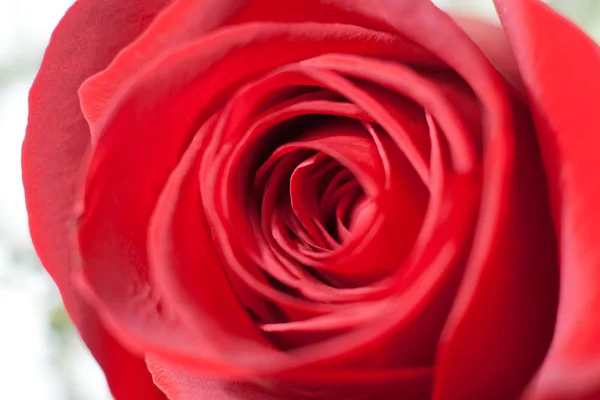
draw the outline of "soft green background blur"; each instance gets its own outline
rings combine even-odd
[[[52,30],[73,0],[0,0],[0,400],[110,400],[103,375],[79,338],[63,309],[59,296],[50,279],[41,268],[30,243],[20,177],[20,146],[25,130],[27,114],[27,92],[38,67]],[[547,2],[583,27],[592,36],[600,42],[600,0],[553,0]],[[496,18],[491,0],[435,0],[443,8],[481,16],[492,20]]]

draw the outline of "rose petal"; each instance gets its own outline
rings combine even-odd
[[[244,165],[243,157],[257,153],[264,148],[262,143],[266,132],[288,119],[304,115],[334,115],[343,116],[354,119],[370,119],[370,117],[357,106],[350,103],[327,101],[300,101],[307,96],[300,96],[296,100],[284,103],[258,117],[238,145],[238,149],[228,158]],[[299,291],[314,301],[324,301],[328,303],[337,300],[353,298],[355,294],[361,296],[360,292],[368,291],[370,288],[342,289],[338,290],[324,285],[315,285],[313,280],[307,282],[305,274],[297,275],[302,271],[288,263],[291,269],[299,273],[293,274],[295,282],[285,279],[282,275],[278,275],[277,279],[283,279],[281,282]],[[269,170],[265,163],[256,174],[256,190],[262,192],[261,186],[265,185],[259,181],[265,180],[262,172]],[[231,178],[228,184],[234,191],[245,185],[241,180]],[[279,262],[275,259],[272,263],[264,261],[261,266],[271,273],[275,273],[271,266]],[[231,200],[227,205],[229,218],[233,218]],[[284,239],[279,233],[274,232],[273,238],[277,241]],[[303,229],[299,226],[294,226],[295,233],[302,235]],[[274,296],[273,300],[281,304],[283,303],[281,296]],[[246,214],[245,207],[241,207],[240,214],[246,220]],[[233,193],[232,198],[244,197],[242,193]],[[269,202],[268,198],[263,196],[263,207]],[[248,243],[247,236],[241,235],[243,243]],[[249,105],[248,101],[240,99],[240,104]],[[240,224],[236,223],[236,232],[241,230]],[[237,153],[245,147],[244,156]],[[284,258],[278,258],[281,263],[287,262]],[[352,176],[347,169],[345,170],[351,178]],[[271,174],[270,183],[274,179]],[[263,293],[265,289],[257,291]],[[230,174],[227,169],[225,174]],[[326,296],[327,301],[321,296]],[[275,214],[273,218],[279,218]],[[241,168],[247,170],[246,166]],[[262,136],[263,140],[259,140]]]
[[[533,0],[496,0],[495,2],[519,64],[533,110],[549,184],[560,255],[560,294],[555,336],[549,353],[530,394],[531,399],[590,399],[600,395],[600,322],[598,311],[600,307],[600,248],[598,244],[600,221],[600,180],[594,172],[599,169],[598,147],[600,143],[600,115],[597,108],[600,103],[600,48],[577,27],[540,2]]]
[[[89,129],[79,107],[77,91],[83,81],[106,66],[119,51],[141,33],[152,19],[169,1],[159,0],[122,2],[118,0],[97,1],[80,0],[69,9],[54,32],[29,96],[29,118],[22,156],[23,179],[25,190],[31,236],[39,258],[59,287],[66,308],[86,343],[104,370],[112,393],[118,399],[165,399],[164,395],[154,386],[142,360],[128,353],[105,330],[94,311],[75,290],[71,281],[71,273],[75,263],[71,235],[71,221],[77,183],[79,177],[78,169],[90,140]],[[110,19],[111,29],[105,28]],[[122,372],[128,370],[127,376]]]
[[[200,378],[186,370],[178,367],[155,357],[148,357],[147,363],[155,381],[159,386],[170,398],[180,400],[196,400],[206,398],[220,400],[318,400],[322,399],[335,400],[389,400],[390,393],[402,393],[402,400],[427,400],[430,396],[431,374],[428,369],[418,369],[408,370],[405,374],[390,382],[363,384],[351,382],[303,385],[292,382],[278,382],[267,380],[257,380],[250,382],[228,381]]]
[[[80,90],[83,111],[89,123],[94,137],[102,124],[101,115],[107,104],[117,93],[120,87],[162,54],[209,33],[224,26],[261,21],[284,22],[288,23],[301,22],[313,22],[350,24],[370,28],[374,28],[358,14],[349,13],[334,2],[325,2],[318,0],[291,1],[284,3],[274,3],[270,0],[176,0],[156,20],[138,40],[119,54],[109,68],[86,81]],[[401,44],[397,47],[396,57],[420,64],[436,65],[440,63],[427,52],[404,38],[396,38]]]
[[[441,349],[435,397],[441,399],[470,398],[484,398],[491,393],[510,396],[519,392],[541,362],[550,340],[554,316],[556,275],[556,264],[547,248],[552,249],[553,241],[550,225],[544,215],[544,187],[538,192],[521,193],[540,202],[541,206],[532,212],[531,217],[518,222],[532,229],[545,223],[547,236],[538,235],[539,242],[532,243],[549,258],[542,263],[533,262],[538,269],[528,268],[531,253],[514,247],[511,222],[520,217],[526,204],[509,202],[513,197],[512,155],[521,162],[520,142],[516,154],[508,97],[500,75],[483,55],[481,51],[451,19],[427,1],[414,1],[383,0],[368,3],[348,2],[348,7],[380,20],[415,40],[445,61],[468,82],[483,104],[486,115],[484,136],[485,160],[483,171],[482,211],[466,275],[469,279],[462,286],[457,306],[446,330],[445,341]],[[509,344],[529,352],[517,369],[510,371],[515,359],[507,357],[513,347],[507,348]],[[488,287],[489,281],[495,290],[506,289],[491,299],[482,289]],[[513,312],[514,302],[519,295],[528,307],[521,307],[518,313]],[[531,173],[534,177],[541,172],[533,151]],[[534,330],[516,329],[530,321],[539,321]],[[491,323],[485,325],[477,324],[490,310],[494,318],[482,319]],[[538,289],[527,297],[526,287]],[[504,263],[502,256],[516,257]],[[539,276],[544,271],[545,282],[539,282]],[[471,379],[476,373],[481,379]],[[505,254],[496,252],[505,248]],[[500,281],[494,286],[494,277]],[[505,379],[505,370],[510,378]]]
[[[552,336],[556,306],[557,276],[557,257],[544,177],[539,154],[533,135],[533,125],[527,112],[522,108],[515,114],[514,131],[516,142],[514,165],[506,173],[512,188],[492,200],[484,198],[480,215],[485,216],[493,202],[500,202],[500,222],[490,234],[493,238],[491,245],[484,254],[471,257],[455,304],[447,322],[438,354],[435,399],[484,398],[491,395],[498,399],[512,399],[519,395],[542,361]],[[488,144],[485,161],[491,162],[492,154],[496,149],[493,142]]]
[[[201,281],[211,268],[203,257],[211,253],[206,251],[198,251],[198,240],[203,239],[199,234],[203,228],[197,224],[201,221],[193,216],[200,211],[195,206],[198,202],[198,181],[194,180],[193,167],[187,160],[182,162],[170,179],[167,188],[163,193],[153,220],[151,236],[157,238],[150,247],[156,255],[155,260],[161,267],[159,281],[162,285],[175,285],[180,287],[181,283],[173,282],[173,268],[186,267],[188,272],[184,276],[188,279],[189,293],[205,296],[210,292],[198,293],[196,284]],[[181,396],[204,392],[206,385],[216,391],[217,387],[226,391],[239,389],[240,384],[229,384],[206,380],[199,378],[189,371],[173,369],[163,362],[159,361],[150,365],[153,371],[163,371],[155,374],[155,379],[168,394]],[[419,390],[420,396],[427,392],[427,386],[422,386],[411,374],[410,378],[402,379],[398,376],[398,382],[393,383],[396,390],[403,385],[407,385],[402,393],[410,394],[412,390]],[[245,342],[235,342],[239,335],[233,335],[234,341],[227,345],[230,354],[251,357],[253,344]],[[382,386],[386,389],[379,389],[379,385],[374,383],[357,387],[366,391],[366,398],[379,398],[377,393],[385,393],[390,390],[388,386]],[[253,330],[247,327],[231,325],[226,332],[221,332],[219,337],[212,340],[224,343],[228,342],[227,335],[241,330],[244,336]],[[228,314],[224,316],[214,315],[203,323],[207,332],[211,331],[213,323],[216,318],[223,322],[223,318],[229,318],[232,323],[244,321]],[[269,355],[265,353],[256,360],[256,365],[273,364],[272,368],[283,367],[284,363],[269,359]],[[196,139],[187,153],[192,159],[199,156],[197,150],[201,148],[201,142]],[[222,309],[221,295],[214,296],[213,309],[217,312]],[[224,290],[223,294],[225,302],[230,289],[216,285],[215,290]],[[202,303],[206,306],[199,311],[209,313],[211,303],[207,303],[208,297]],[[242,384],[249,393],[253,393],[252,384]],[[181,295],[181,290],[169,291],[174,295]],[[233,314],[237,312],[238,306],[234,304],[232,309]],[[290,396],[286,394],[283,398],[311,398]],[[207,342],[205,346],[216,346],[215,342]],[[173,249],[171,255],[162,252],[169,249]],[[213,274],[211,282],[219,282]],[[173,201],[173,195],[177,196],[178,201]],[[349,393],[350,389],[344,389],[344,393]],[[331,393],[338,393],[331,388]],[[320,354],[316,351],[312,356]],[[240,345],[240,351],[235,350]],[[420,346],[413,346],[415,350]],[[283,389],[287,385],[282,383]]]
[[[462,15],[452,15],[454,20],[469,36],[480,48],[491,62],[519,92],[524,92],[524,88],[519,69],[515,59],[507,37],[501,26],[481,19]]]
[[[411,301],[417,303],[423,307],[425,300],[421,301],[422,296],[429,296],[432,292],[430,288],[431,285],[435,286],[444,280],[445,275],[438,272],[440,268],[446,268],[450,259],[454,258],[456,251],[451,245],[446,251],[437,252],[432,249],[428,252],[429,256],[434,258],[439,256],[439,260],[434,261],[438,261],[439,267],[432,270],[427,279],[427,284],[423,286],[418,286],[419,295],[412,298]],[[368,340],[371,336],[363,332],[358,332],[354,338],[346,340],[347,345],[325,349],[327,348],[311,349],[310,354],[313,357],[325,354],[331,354],[338,358],[342,356],[346,357],[349,353],[343,349],[351,343],[356,343],[357,337],[362,336],[362,350],[366,352],[372,347],[366,345]],[[417,312],[418,308],[413,304],[406,303],[407,310],[402,314],[409,318],[408,315],[413,316],[412,312]],[[435,246],[440,243],[446,243],[447,241],[444,235],[439,234],[439,242]],[[398,321],[394,320],[389,329],[391,330],[396,324],[400,324]],[[457,243],[459,238],[455,238],[456,233],[453,228],[453,238]],[[469,209],[470,204],[466,203],[461,205],[467,209]],[[436,304],[450,304],[447,300]],[[378,326],[372,331],[378,331],[382,327]],[[423,265],[429,265],[432,263],[423,261]],[[454,229],[454,224],[449,223],[448,227],[452,226]],[[440,232],[448,232],[446,228]],[[446,300],[446,295],[441,297]],[[320,350],[326,350],[322,354]],[[304,356],[310,355],[305,352]],[[379,341],[381,338],[375,336]],[[451,214],[454,217],[458,214]],[[375,373],[380,371],[372,371]],[[456,193],[462,193],[460,191]],[[361,373],[365,373],[363,370]],[[444,240],[441,239],[443,236]],[[438,313],[437,311],[434,315]]]
[[[398,41],[359,27],[341,25],[256,23],[225,28],[168,54],[124,88],[112,107],[107,122],[98,138],[89,167],[85,189],[84,210],[79,222],[79,240],[82,263],[82,290],[100,311],[109,327],[134,350],[158,352],[181,361],[199,357],[200,350],[194,343],[193,334],[186,331],[175,316],[183,308],[176,304],[162,304],[148,274],[146,229],[157,199],[169,175],[174,168],[199,123],[206,120],[228,97],[248,79],[283,64],[336,50],[377,55],[403,55],[398,50]],[[246,64],[244,69],[239,68],[240,61]]]
[[[460,97],[450,98],[449,94],[453,94],[457,92],[448,90],[444,93],[444,86],[442,81],[422,75],[408,67],[390,62],[351,55],[327,55],[304,61],[302,64],[323,69],[335,71],[350,77],[372,82],[405,97],[409,98],[435,116],[444,129],[447,138],[452,144],[452,158],[459,172],[471,172],[474,168],[476,153],[473,141],[476,137],[479,126],[479,115],[469,112],[474,108]],[[352,93],[343,85],[337,85],[344,89],[343,93],[371,114],[378,117],[376,120],[396,142],[421,177],[428,173],[421,153],[414,144],[418,132],[407,132],[399,122],[379,110],[385,108],[378,104],[375,95],[368,96]],[[424,182],[428,184],[428,179],[423,177]],[[458,104],[462,107],[452,107]]]
[[[329,124],[325,125],[294,141],[283,145],[276,150],[269,161],[303,149],[317,150],[332,157],[348,168],[362,184],[367,194],[371,199],[377,214],[385,213],[391,224],[396,226],[397,216],[387,213],[387,209],[376,205],[379,197],[388,195],[394,199],[396,208],[407,213],[403,218],[407,229],[403,232],[407,237],[395,233],[393,245],[387,240],[384,233],[374,233],[381,236],[372,240],[380,246],[361,249],[360,257],[350,256],[356,249],[364,245],[372,234],[367,232],[373,229],[373,218],[360,213],[364,218],[357,218],[349,241],[334,252],[316,252],[302,256],[295,251],[296,259],[302,259],[304,263],[325,271],[334,271],[344,275],[357,274],[364,276],[378,273],[380,268],[390,266],[397,267],[402,259],[397,252],[406,242],[411,243],[414,239],[409,236],[417,231],[411,227],[418,228],[422,211],[412,203],[419,198],[420,193],[416,189],[414,197],[406,194],[412,187],[406,188],[402,191],[397,183],[400,178],[398,162],[394,163],[395,193],[391,194],[380,193],[384,185],[385,176],[379,155],[375,144],[359,123],[352,124],[334,120]],[[399,154],[395,159],[403,159]],[[371,249],[374,253],[369,253],[367,249]],[[386,144],[391,144],[389,138]]]
[[[234,192],[230,195],[223,194],[224,199],[232,199],[228,202],[225,220],[229,221],[233,218],[235,230],[229,225],[218,231],[227,233],[228,241],[233,236],[240,237],[240,246],[247,252],[254,253],[253,258],[232,267],[239,280],[244,281],[252,296],[262,295],[283,306],[288,313],[299,311],[312,315],[316,312],[331,311],[333,305],[302,302],[272,287],[269,282],[261,281],[260,276],[261,269],[273,274],[283,269],[274,269],[273,266],[277,266],[278,260],[260,262],[260,257],[266,256],[257,249],[249,250],[249,246],[254,235],[251,227],[247,220],[246,204],[242,201],[245,195],[240,189],[247,185],[241,180],[231,177],[231,173],[227,171],[223,174],[216,169],[213,160],[207,159],[206,163],[207,171],[214,177],[200,178],[206,183],[203,194],[209,204],[211,210],[210,203],[214,201],[216,195],[209,193],[210,183],[217,177],[228,176],[227,185],[231,187],[227,193]],[[258,118],[255,124],[250,127],[249,135],[260,134],[286,119],[305,114],[323,114],[344,115],[350,117],[365,117],[363,113],[357,112],[355,107],[343,107],[351,104],[328,102],[300,102],[295,105],[284,103],[285,107],[277,111],[273,110],[271,114]],[[253,150],[264,150],[260,144],[245,144],[246,138],[241,141],[239,146],[248,148],[244,155],[258,154]],[[229,159],[239,161],[242,157],[234,151],[233,155],[226,154]],[[256,275],[248,272],[253,263],[257,264]],[[292,266],[289,271],[296,271],[292,276],[297,276],[301,271]],[[273,174],[285,173],[285,169],[277,168]],[[222,245],[223,250],[228,252],[233,248],[228,245]],[[301,290],[308,290],[315,286],[311,284],[303,286]],[[256,181],[262,180],[262,174],[259,170],[256,175]],[[265,195],[263,206],[269,202],[270,196]],[[242,219],[235,218],[231,215],[238,212]],[[249,292],[246,288],[238,288],[241,293]],[[232,206],[232,202],[242,207],[238,210]],[[235,168],[241,171],[247,171],[247,167]],[[245,107],[251,105],[247,101],[242,101]],[[300,158],[295,163],[301,162],[303,154],[299,154]],[[291,165],[295,164],[293,158],[284,162],[292,161]],[[277,179],[272,175],[269,182]],[[261,235],[259,232],[256,239],[259,240]],[[231,122],[231,117],[225,119]],[[236,276],[230,277],[235,281]],[[269,247],[265,242],[264,246]]]
[[[432,266],[409,292],[394,300],[394,312],[398,314],[394,319],[389,319],[389,314],[381,315],[376,324],[359,330],[349,337],[342,338],[334,343],[325,343],[321,346],[304,349],[286,363],[271,363],[269,358],[262,360],[257,356],[255,374],[265,371],[298,367],[293,371],[296,376],[309,377],[314,380],[318,375],[324,378],[336,376],[345,378],[367,376],[377,376],[381,379],[386,376],[401,375],[405,372],[401,369],[386,371],[367,368],[337,372],[328,370],[322,374],[317,374],[303,366],[302,359],[322,366],[353,365],[345,361],[351,360],[357,364],[356,358],[372,358],[372,354],[382,354],[373,363],[386,357],[386,353],[381,351],[382,342],[396,343],[390,338],[399,336],[413,340],[420,340],[424,337],[419,327],[428,327],[427,341],[435,343],[440,329],[455,289],[457,273],[452,273],[454,279],[445,279],[452,271],[448,266],[453,265],[470,225],[464,222],[465,216],[471,208],[473,182],[469,176],[449,176],[448,181],[462,183],[456,186],[452,185],[447,198],[450,204],[448,213],[439,223],[444,225],[443,229],[438,230],[432,244],[427,246],[426,255],[418,260],[421,267],[414,270],[423,271],[425,266]],[[208,190],[214,185],[212,181],[223,177],[212,168],[214,176],[209,180],[201,180],[205,185],[202,195],[210,199],[216,195]],[[177,281],[186,278],[189,274],[173,274],[174,269],[165,263],[159,266],[165,273],[172,274]],[[212,135],[214,149],[227,148],[228,143],[219,141],[221,134]],[[226,235],[220,229],[213,229],[214,236],[230,236],[235,232],[225,229]],[[205,166],[208,171],[214,166],[213,160],[205,158]],[[433,346],[423,346],[429,353],[429,360],[433,357]],[[221,118],[230,123],[240,116],[232,112],[232,118]],[[175,295],[184,285],[178,284],[170,291]],[[223,246],[222,251],[230,251],[231,247]],[[432,330],[432,320],[438,323]],[[468,164],[468,156],[461,159],[467,161],[462,164]],[[173,235],[166,235],[170,240],[174,240]],[[191,263],[184,268],[195,268]],[[384,336],[379,334],[382,329],[386,331]],[[399,303],[404,307],[396,311]],[[202,307],[198,307],[198,312],[202,312]],[[426,308],[427,313],[420,314]],[[411,324],[418,319],[418,324]],[[303,67],[304,72],[310,68]],[[414,349],[422,349],[419,345]],[[179,230],[173,229],[173,234]]]
[[[248,357],[258,352],[265,358],[277,356],[276,350],[270,347],[259,334],[257,327],[243,307],[251,307],[251,304],[241,305],[232,288],[213,242],[211,233],[201,207],[201,182],[198,178],[197,174],[208,140],[217,121],[216,115],[200,132],[194,139],[175,170],[171,175],[158,201],[149,226],[148,247],[155,280],[168,296],[194,317],[193,326],[199,327],[197,339],[203,348],[202,357],[209,358],[212,352],[211,347],[215,348],[218,354],[231,354],[233,358]],[[201,308],[187,306],[191,303],[201,304]],[[244,364],[243,358],[237,363]]]
[[[380,317],[376,324],[367,324],[366,328],[357,331],[351,336],[317,346],[299,350],[292,360],[302,367],[302,359],[313,363],[351,366],[350,360],[357,364],[356,358],[371,360],[371,363],[386,359],[392,354],[388,351],[384,351],[380,348],[387,345],[398,350],[397,343],[413,343],[416,339],[421,345],[424,339],[430,344],[435,344],[456,286],[457,273],[452,273],[454,279],[447,279],[454,258],[464,239],[464,232],[469,230],[469,224],[464,222],[464,212],[471,209],[470,196],[465,196],[471,189],[461,185],[460,189],[451,192],[447,197],[448,201],[457,203],[451,205],[445,204],[444,208],[449,207],[448,214],[441,217],[445,227],[436,231],[436,238],[420,262],[421,266],[428,267],[424,278],[415,284],[413,289],[393,301],[395,318],[389,318],[388,314],[376,313]],[[205,185],[202,194],[212,201],[216,195],[209,190],[217,179],[224,179],[227,183],[238,182],[215,168],[215,159],[205,158],[203,176],[210,171],[210,178],[201,180]],[[405,353],[403,357],[419,358],[415,353],[428,353],[431,360],[435,345],[411,346],[414,351]],[[221,229],[217,225],[214,234],[221,237],[230,238],[239,228],[239,224],[229,229]],[[231,255],[232,246],[222,246],[222,253],[229,252],[224,258],[230,267],[237,262],[236,257]],[[233,110],[222,120],[235,125],[241,113]],[[227,148],[217,139],[228,136],[216,132],[212,137],[215,149]],[[174,235],[181,230],[171,228],[171,233],[163,237],[175,243],[185,243]],[[357,374],[372,375],[376,373],[385,376],[384,371],[365,369],[351,372]],[[303,368],[294,372],[315,379],[316,374],[311,374],[311,369]],[[265,370],[260,357],[256,357],[255,373]],[[166,263],[161,263],[163,273],[173,274],[176,269],[172,268]],[[242,102],[244,112],[253,107],[252,103]],[[175,279],[180,280],[194,273],[176,274]],[[270,366],[276,369],[288,368],[284,363]],[[197,268],[195,263],[181,265],[187,269]],[[263,293],[270,288],[255,288],[257,293]],[[389,374],[401,374],[403,370],[390,370]],[[214,213],[213,206],[208,204],[207,209],[209,213]],[[249,274],[241,265],[238,273]],[[327,376],[333,373],[329,371],[318,375]],[[378,334],[382,329],[386,329],[386,335]],[[346,370],[341,373],[348,375],[351,371]],[[428,358],[421,355],[420,361]],[[449,175],[448,180],[453,181],[453,177]],[[190,221],[180,220],[189,225]],[[246,244],[251,236],[246,236]],[[444,289],[438,289],[443,283]],[[414,270],[422,271],[423,267]],[[403,305],[398,309],[398,304]]]

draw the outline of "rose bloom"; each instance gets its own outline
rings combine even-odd
[[[59,287],[70,316],[101,367],[116,400],[313,400],[470,399],[600,400],[600,206],[600,49],[589,37],[538,0],[495,0],[502,27],[445,13],[426,0],[79,0],[70,8],[54,32],[30,95],[30,117],[23,149],[23,175],[32,239],[42,262]]]

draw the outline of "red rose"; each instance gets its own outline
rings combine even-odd
[[[600,391],[600,181],[596,174],[600,166],[600,50],[590,38],[537,0],[495,0],[505,32],[481,22],[448,16],[426,0],[80,0],[69,10],[54,33],[30,95],[30,118],[23,150],[23,173],[32,237],[41,260],[61,290],[68,312],[103,369],[116,399],[222,400],[389,399],[596,399]]]

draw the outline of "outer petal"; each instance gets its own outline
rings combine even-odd
[[[135,0],[124,2],[117,0],[96,1],[79,0],[67,13],[53,34],[40,70],[31,90],[29,99],[30,113],[22,158],[23,175],[31,235],[40,259],[59,287],[66,307],[86,343],[103,368],[114,396],[118,399],[164,399],[164,395],[154,386],[142,360],[130,355],[104,329],[95,313],[74,290],[70,277],[73,264],[73,249],[70,245],[70,231],[77,173],[83,154],[90,141],[89,129],[80,109],[77,91],[83,81],[106,66],[121,49],[137,37],[168,0]],[[106,28],[109,20],[111,29]]]
[[[537,0],[495,0],[500,17],[509,37],[524,79],[534,113],[551,193],[551,199],[559,243],[560,261],[560,294],[555,336],[549,353],[530,392],[530,399],[590,399],[600,395],[600,230],[600,182],[598,149],[600,145],[600,114],[597,109],[600,102],[600,48],[574,25]]]
[[[377,24],[357,13],[349,13],[340,6],[341,1],[301,0],[279,2],[271,0],[175,0],[156,20],[138,41],[118,55],[111,67],[89,79],[80,89],[83,111],[94,135],[102,124],[102,111],[113,97],[127,80],[146,65],[151,64],[159,55],[190,42],[225,26],[254,22],[314,22],[351,24],[367,28],[377,28]],[[436,64],[430,55],[417,46],[410,44],[405,47],[412,55],[414,61],[422,61],[428,58],[430,63]]]
[[[542,166],[530,115],[525,110],[515,107],[514,133],[516,140],[514,165],[505,172],[511,186],[491,199],[483,200],[480,220],[485,220],[493,202],[500,203],[500,221],[492,232],[481,230],[475,234],[489,235],[492,239],[485,253],[472,253],[459,294],[446,325],[438,355],[438,373],[434,398],[446,400],[480,398],[512,400],[522,392],[543,360],[552,337],[555,316],[558,278],[556,247]],[[488,151],[492,154],[497,149],[492,142]],[[490,153],[486,161],[493,157]]]

